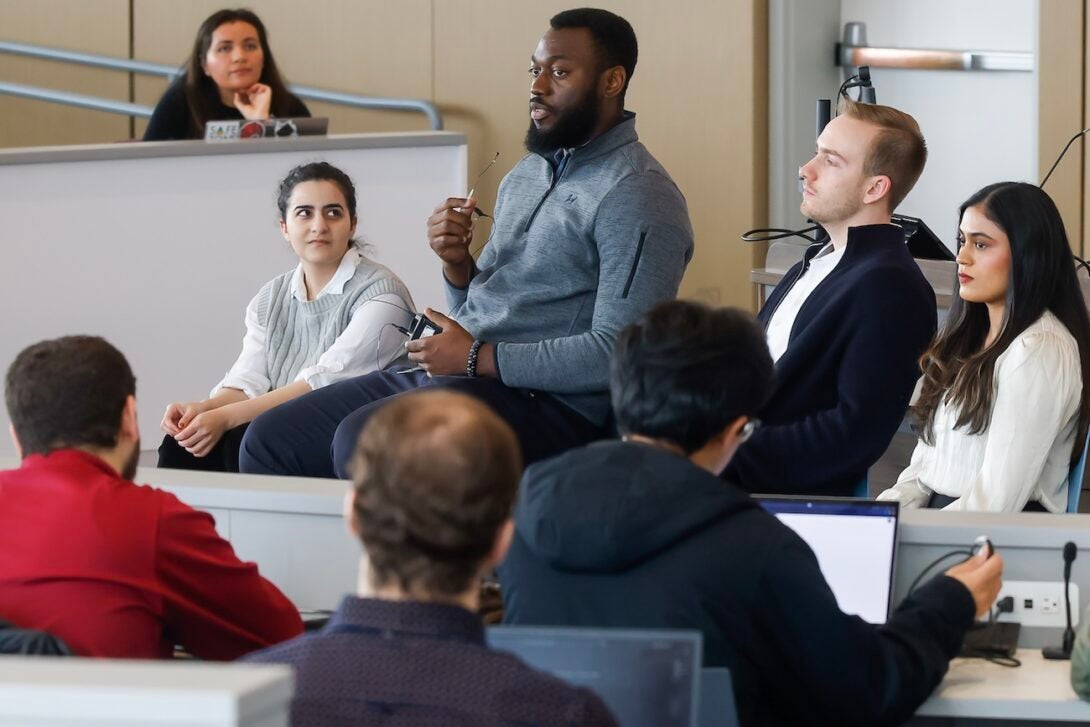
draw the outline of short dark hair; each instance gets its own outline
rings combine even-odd
[[[277,205],[281,221],[286,218],[287,209],[293,190],[298,184],[310,181],[328,181],[336,185],[340,190],[345,198],[348,213],[351,220],[355,220],[357,216],[357,204],[355,187],[351,179],[344,171],[325,161],[303,164],[295,167],[279,182],[277,193]]]
[[[731,308],[715,309],[699,303],[683,301],[662,302],[620,333],[614,350],[611,369],[611,396],[620,434],[638,434],[672,442],[689,454],[697,451],[739,417],[756,415],[772,392],[775,371],[762,330],[751,314]]]
[[[636,36],[630,23],[622,17],[606,10],[595,8],[579,8],[560,12],[550,19],[550,27],[555,30],[585,28],[589,31],[596,45],[601,71],[616,66],[622,66],[626,73],[626,80],[620,96],[622,102],[637,63],[638,55],[638,45]]]
[[[5,400],[9,415],[24,455],[45,454],[56,449],[78,446],[111,447],[116,445],[126,398],[135,395],[135,377],[124,355],[104,339],[92,336],[68,336],[34,344],[19,353],[7,372],[5,386]]]
[[[403,395],[380,409],[363,428],[352,464],[355,521],[368,556],[371,574],[375,585],[395,585],[410,596],[457,595],[466,591],[492,548],[499,528],[510,517],[523,465],[518,443],[512,429],[484,404],[465,395],[447,391],[422,391]]]

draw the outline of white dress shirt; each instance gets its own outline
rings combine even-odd
[[[925,507],[933,491],[957,499],[944,509],[976,511],[1019,512],[1030,501],[1038,501],[1050,512],[1065,512],[1067,499],[1067,480],[1078,423],[1082,386],[1080,357],[1076,341],[1057,318],[1048,312],[1023,332],[995,362],[993,411],[988,429],[976,436],[954,428],[958,412],[943,402],[934,414],[934,446],[918,441],[909,465],[900,475],[895,485],[878,496],[881,500],[896,500],[906,507]]]
[[[395,294],[382,294],[360,305],[344,330],[313,366],[302,369],[294,380],[305,380],[313,390],[341,380],[386,368],[404,354],[405,336],[393,328],[394,324],[406,327],[412,318],[412,303]],[[222,388],[231,388],[243,391],[249,399],[269,392],[270,384],[265,345],[267,331],[257,315],[257,295],[247,306],[245,317],[246,331],[240,356],[223,379],[212,389],[212,397]],[[345,253],[335,273],[315,299],[328,295],[342,295],[345,284],[353,277],[358,265],[371,263],[353,246]],[[298,264],[291,281],[292,295],[297,300],[306,302],[307,298],[302,265]]]
[[[777,362],[787,350],[791,332],[800,309],[814,289],[830,274],[843,257],[846,246],[837,250],[830,242],[812,258],[807,269],[780,301],[768,325],[766,333],[767,341],[773,361]]]

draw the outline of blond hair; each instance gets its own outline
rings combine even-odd
[[[863,165],[864,174],[868,176],[887,176],[892,184],[889,196],[891,213],[898,207],[917,182],[924,168],[927,157],[926,143],[918,124],[912,116],[889,106],[861,103],[844,97],[841,113],[855,119],[880,127],[880,131],[874,140]]]

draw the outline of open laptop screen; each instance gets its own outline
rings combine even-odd
[[[487,639],[492,648],[513,653],[529,665],[578,686],[584,687],[596,693],[622,725],[636,727],[658,727],[665,725],[696,727],[697,722],[703,635],[692,631],[651,631],[647,630],[498,626],[487,629]]]
[[[822,572],[830,586],[842,611],[860,616],[870,623],[885,623],[889,614],[894,572],[894,561],[898,519],[898,503],[848,499],[757,496],[756,500],[783,523],[793,529],[814,551]]]
[[[301,118],[272,118],[264,120],[211,120],[206,122],[204,140],[209,141],[229,141],[256,138],[278,138],[327,135],[329,124],[328,118],[299,117]]]

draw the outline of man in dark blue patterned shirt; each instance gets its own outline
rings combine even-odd
[[[289,663],[296,667],[296,689],[291,716],[294,727],[350,725],[615,725],[614,720],[597,696],[532,669],[512,655],[491,650],[485,645],[483,624],[476,614],[480,579],[503,559],[513,535],[511,513],[522,465],[515,434],[491,409],[474,399],[454,392],[430,391],[403,395],[376,414],[362,432],[353,461],[354,488],[346,502],[346,517],[368,554],[361,572],[360,597],[347,595],[325,629],[249,656],[248,661]]]

